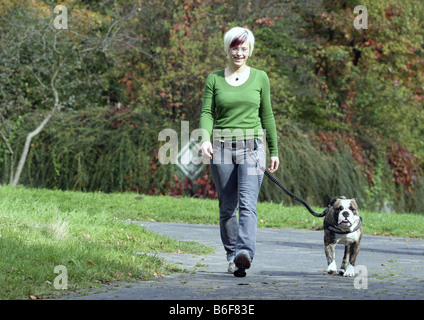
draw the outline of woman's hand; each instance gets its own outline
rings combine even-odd
[[[205,158],[212,159],[213,150],[212,145],[210,141],[204,141],[202,144],[200,149],[203,157]]]
[[[268,168],[268,171],[271,173],[273,173],[278,169],[279,165],[279,158],[274,156],[272,157],[270,157],[270,164]]]

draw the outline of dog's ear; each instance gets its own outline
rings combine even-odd
[[[332,199],[329,204],[331,206],[333,206],[336,201],[338,198],[339,197],[336,197]]]
[[[346,199],[346,197],[344,196],[338,196],[336,197],[331,200],[329,205],[332,206],[334,206],[335,202],[339,199]]]

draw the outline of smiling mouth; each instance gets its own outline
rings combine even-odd
[[[351,223],[348,219],[344,219],[339,223],[342,224],[351,224]]]

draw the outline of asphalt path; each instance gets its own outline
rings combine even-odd
[[[113,284],[92,291],[64,296],[62,299],[80,300],[176,300],[180,301],[195,300],[350,300],[424,300],[424,240],[420,239],[365,235],[362,239],[360,251],[356,262],[357,276],[348,278],[325,272],[327,268],[323,242],[323,231],[317,231],[282,229],[258,228],[256,256],[245,278],[237,278],[227,272],[227,264],[224,251],[221,245],[218,226],[147,222],[131,222],[158,233],[183,241],[194,241],[215,247],[215,253],[207,255],[149,253],[164,259],[181,267],[186,271],[150,281]],[[339,268],[343,255],[344,245],[336,245],[336,261]]]

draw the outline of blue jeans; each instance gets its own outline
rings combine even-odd
[[[256,243],[257,221],[257,213],[256,209],[258,196],[263,179],[263,173],[259,168],[259,164],[265,168],[265,150],[263,142],[257,139],[252,139],[245,141],[230,141],[226,142],[214,141],[213,146],[213,158],[211,162],[211,169],[213,178],[218,194],[220,218],[220,230],[222,242],[226,251],[228,261],[233,260],[236,255],[241,251],[247,251],[252,261],[254,256]],[[237,219],[237,208],[239,212],[239,216]]]

